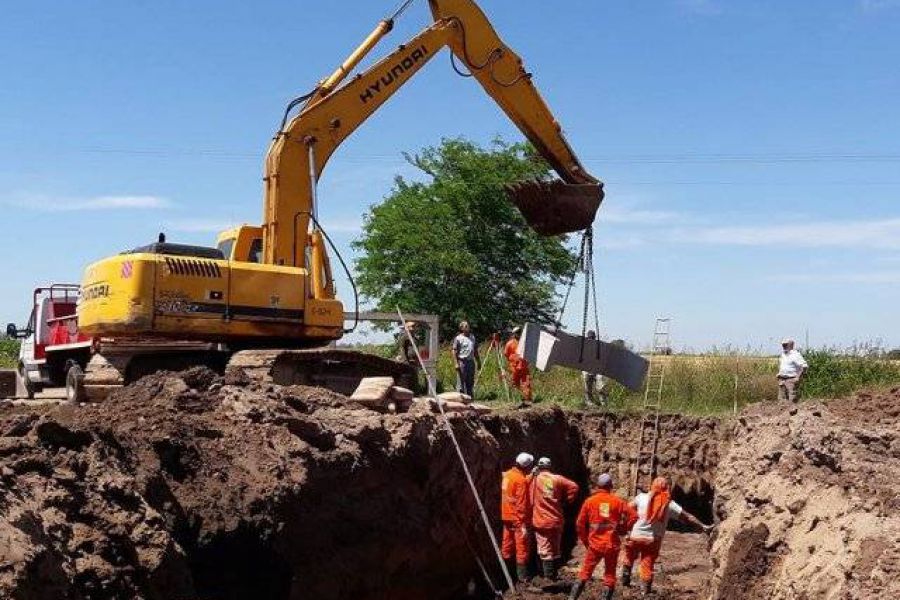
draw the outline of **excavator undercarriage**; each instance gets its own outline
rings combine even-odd
[[[87,364],[81,384],[81,393],[77,400],[101,401],[117,389],[146,375],[159,371],[180,371],[201,365],[225,375],[228,382],[249,381],[282,385],[300,385],[322,387],[349,396],[365,377],[393,377],[395,385],[417,391],[417,373],[409,364],[356,351],[333,348],[281,349],[257,349],[232,352],[201,342],[172,342],[148,340],[141,344],[130,343],[126,346],[109,346],[101,353],[96,353]]]

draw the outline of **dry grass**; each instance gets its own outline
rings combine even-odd
[[[711,415],[732,413],[753,402],[774,401],[777,397],[777,358],[736,353],[654,357],[663,362],[664,372],[661,406],[664,412],[698,415]],[[861,355],[828,349],[808,351],[806,357],[811,366],[803,388],[805,397],[824,399],[842,397],[864,388],[900,385],[900,364],[875,353]],[[554,368],[545,373],[533,371],[535,401],[539,403],[553,403],[572,408],[584,407],[581,373],[567,369]],[[520,398],[516,390],[509,390],[509,396],[498,371],[496,354],[489,358],[476,387],[477,400],[499,406],[519,404]],[[644,390],[633,392],[611,382],[609,411],[635,411],[640,409],[644,400]],[[453,388],[456,380],[449,353],[444,351],[439,362],[439,378],[444,387]]]

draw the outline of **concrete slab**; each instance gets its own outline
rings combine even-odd
[[[522,334],[518,353],[541,371],[545,371],[554,366],[559,366],[604,375],[633,390],[641,390],[648,368],[648,360],[621,345],[595,340],[590,340],[561,331],[551,333],[538,324],[527,323]]]

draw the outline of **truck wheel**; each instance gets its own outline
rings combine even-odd
[[[36,392],[41,391],[37,389],[35,384],[29,380],[24,364],[19,363],[18,368],[18,376],[22,382],[22,386],[25,392],[27,399],[32,400],[34,399]]]
[[[84,374],[80,365],[71,361],[67,367],[65,384],[66,392],[66,399],[69,404],[78,404],[86,400],[83,382],[84,378]]]

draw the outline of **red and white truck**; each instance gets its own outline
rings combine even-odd
[[[198,362],[197,357],[202,355],[204,359],[201,364],[219,365],[223,371],[228,354],[218,345],[207,342],[155,339],[124,339],[91,337],[79,331],[76,310],[80,295],[80,286],[75,284],[55,284],[34,289],[30,318],[23,329],[11,323],[7,327],[7,336],[21,340],[16,372],[16,396],[32,398],[46,387],[65,387],[66,401],[73,403],[101,399],[124,384],[157,370],[181,370]],[[142,358],[132,366],[131,361],[136,357]]]
[[[16,372],[18,393],[31,399],[45,387],[66,387],[67,399],[74,402],[79,400],[79,390],[84,369],[91,357],[93,340],[78,331],[76,309],[81,286],[75,284],[54,284],[46,287],[39,287],[34,290],[31,312],[26,327],[20,328],[11,322],[7,327],[7,336],[21,340]]]

